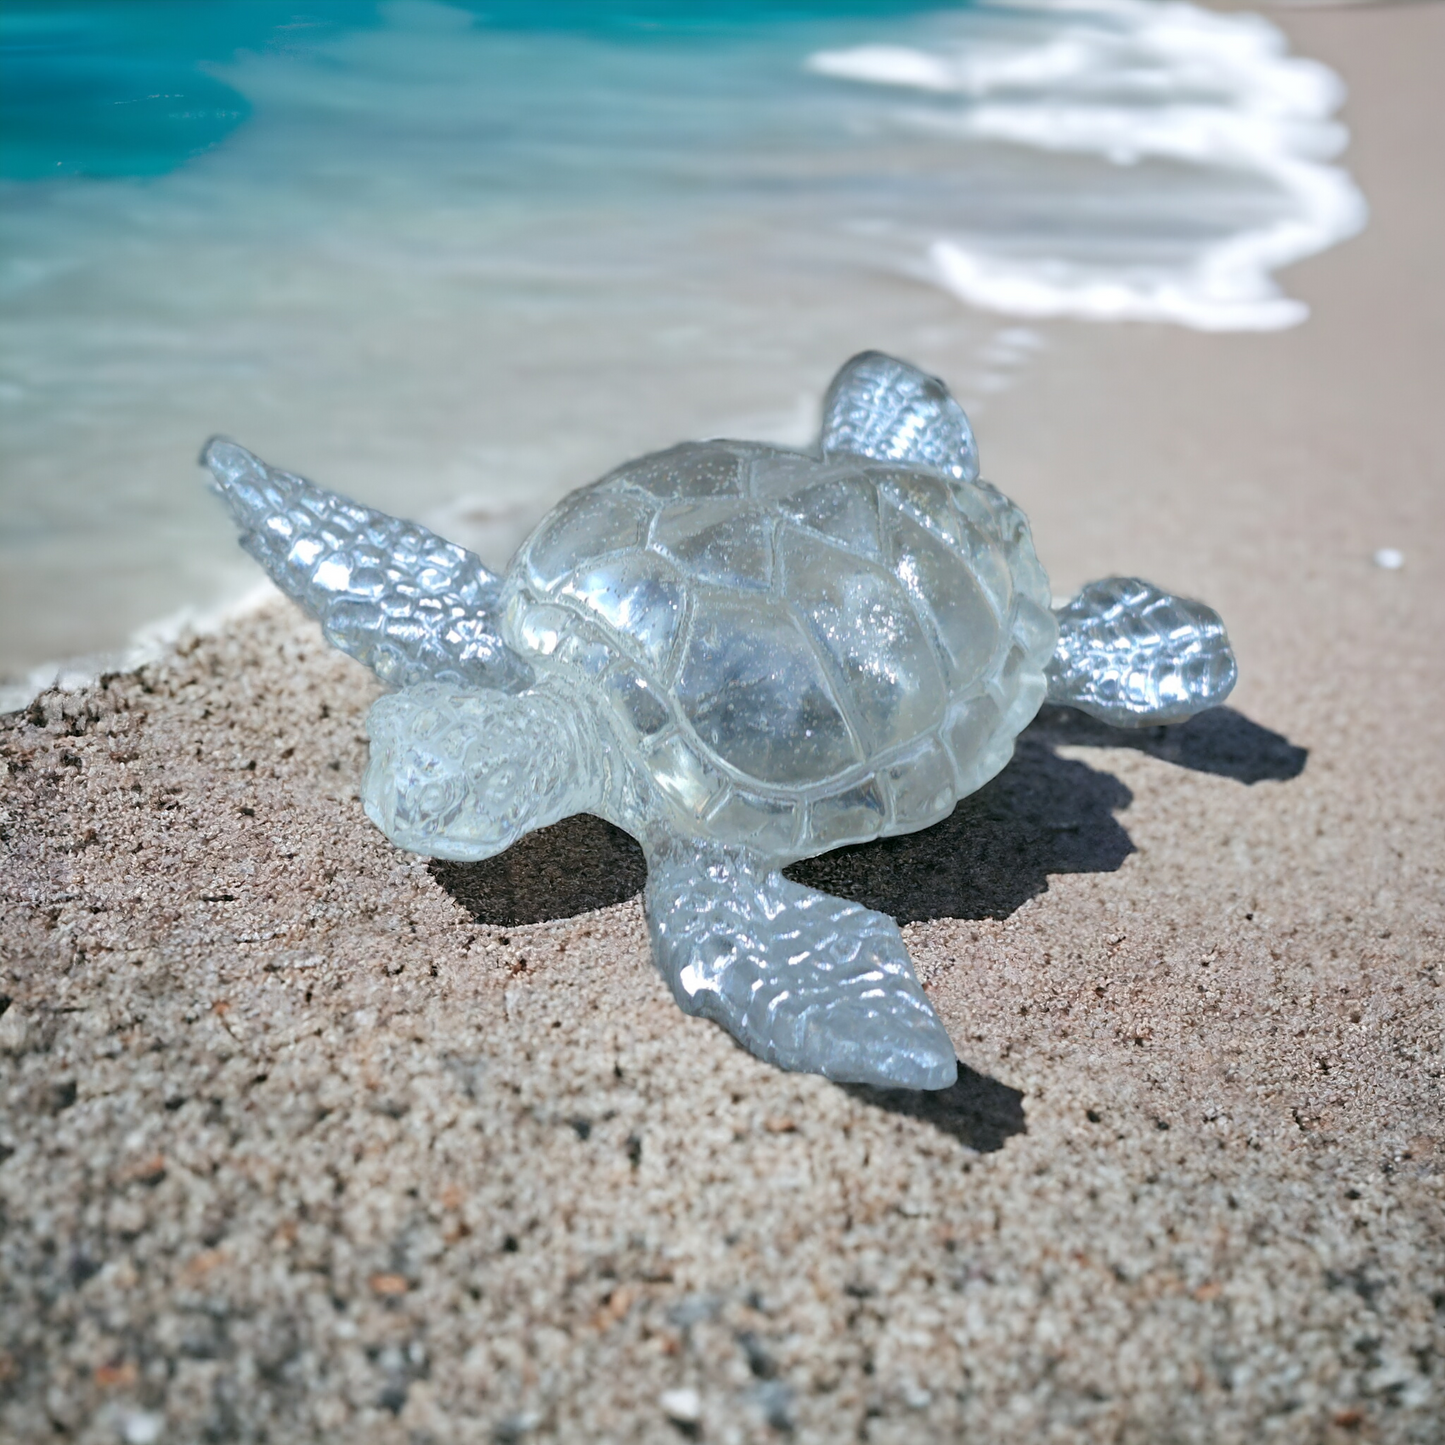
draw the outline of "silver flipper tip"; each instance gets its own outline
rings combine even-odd
[[[1175,596],[1137,578],[1114,577],[1091,582],[1056,614],[1060,626],[1057,649],[1046,670],[1049,702],[1075,707],[1115,727],[1140,727],[1180,722],[1225,700],[1237,680],[1237,662],[1220,614],[1201,602]]]
[[[945,1089],[956,1083],[958,1067],[954,1048],[942,1024],[920,995],[914,1007],[895,990],[886,1007],[874,1008],[863,998],[842,998],[818,1011],[818,1016],[810,1020],[802,1054],[810,1060],[812,1069],[835,1082],[926,1091]]]
[[[228,437],[217,435],[208,439],[201,451],[197,462],[212,473],[215,485],[221,486],[245,474],[264,475],[265,468],[258,458]]]

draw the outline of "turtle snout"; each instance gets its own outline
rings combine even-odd
[[[514,798],[515,783],[504,763],[499,768],[479,740],[474,718],[439,686],[426,685],[378,699],[367,722],[372,752],[362,785],[362,803],[369,818],[398,846],[422,855],[474,862],[504,850],[521,832]]]

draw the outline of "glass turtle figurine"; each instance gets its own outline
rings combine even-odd
[[[603,816],[638,838],[649,864],[645,903],[656,962],[684,1011],[716,1020],[755,1055],[782,1068],[885,1087],[944,1089],[956,1079],[955,1049],[920,987],[893,919],[785,879],[782,867],[825,850],[933,825],[1005,766],[1020,732],[1047,698],[1124,727],[1175,722],[1224,699],[1235,681],[1235,659],[1217,613],[1132,578],[1094,582],[1056,612],[1022,512],[979,476],[968,419],[941,382],[878,352],[849,360],[831,384],[814,453],[728,439],[684,444],[631,462],[564,499],[538,526],[499,579],[462,547],[269,467],[229,440],[212,440],[202,454],[250,552],[341,648],[394,688],[373,705],[363,799],[367,815],[399,847],[446,860],[484,860],[531,831],[581,811]]]

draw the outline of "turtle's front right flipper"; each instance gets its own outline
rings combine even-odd
[[[1114,577],[1091,583],[1056,613],[1060,633],[1055,653],[1047,668],[1047,702],[1075,707],[1113,726],[1135,727],[1178,722],[1224,701],[1234,686],[1238,668],[1221,616],[1203,603],[1173,596],[1140,579]]]
[[[419,526],[361,506],[294,475],[271,468],[243,448],[222,438],[213,438],[200,456],[240,529],[242,546],[263,566],[276,584],[322,625],[330,643],[367,665],[392,687],[434,681],[517,691],[531,682],[530,668],[504,644],[497,630],[497,580],[473,554]]]
[[[836,1081],[897,1088],[942,1089],[956,1082],[957,1062],[949,1036],[921,990],[896,924],[886,916],[787,880],[770,863],[745,849],[672,837],[649,850],[646,907],[657,962],[683,1011],[719,1022],[753,1054],[785,1070],[818,1073]]]

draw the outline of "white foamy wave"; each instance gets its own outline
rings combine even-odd
[[[998,224],[1011,208],[996,205],[977,227],[933,238],[924,245],[928,277],[972,305],[1023,316],[1170,321],[1203,330],[1271,330],[1302,322],[1308,307],[1282,293],[1271,273],[1357,233],[1367,219],[1365,202],[1347,172],[1330,162],[1344,149],[1348,134],[1335,118],[1345,87],[1327,66],[1289,54],[1282,32],[1258,15],[1212,13],[1188,4],[1133,0],[1044,0],[974,11],[922,46],[871,45],[814,53],[805,63],[818,75],[927,95],[928,101],[892,107],[893,125],[978,147],[991,145],[1073,161],[1020,184],[1022,224]]]
[[[791,19],[763,11],[704,40],[689,29],[627,39],[581,24],[491,25],[476,7],[338,7],[336,24],[283,29],[215,70],[245,99],[252,116],[212,150],[143,183],[80,177],[5,185],[0,206],[0,409],[0,705],[150,656],[190,613],[239,594],[252,566],[189,464],[201,439],[221,429],[387,512],[428,518],[499,566],[523,530],[566,491],[622,460],[685,436],[729,434],[806,444],[820,388],[842,356],[876,344],[942,370],[971,411],[1019,380],[1042,337],[950,302],[948,292],[1015,316],[1154,317],[1213,327],[1287,326],[1305,310],[1274,287],[1271,271],[1354,230],[1364,207],[1338,163],[1340,85],[1326,69],[1293,56],[1265,21],[1140,0],[901,6],[805,6]],[[173,613],[151,638],[131,639],[138,622]],[[81,652],[91,661],[31,668]],[[899,270],[934,286],[897,285]]]

